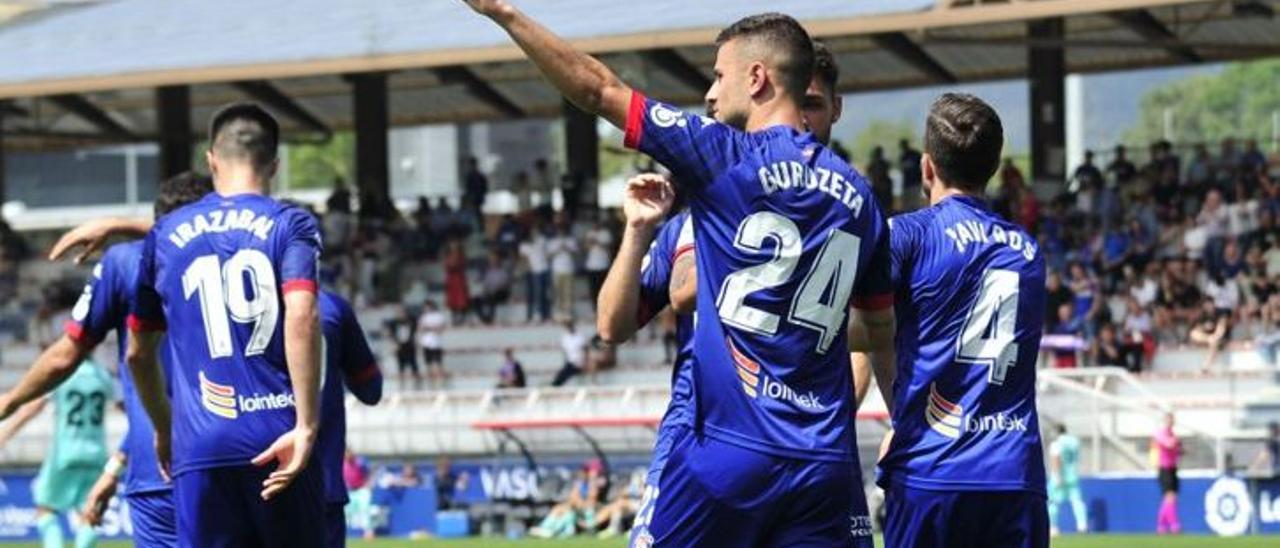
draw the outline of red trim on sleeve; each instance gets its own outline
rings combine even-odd
[[[643,118],[645,110],[646,98],[644,94],[633,89],[627,115],[624,137],[624,146],[630,149],[638,149],[640,145],[643,135]]]
[[[304,291],[312,293],[317,293],[317,285],[315,281],[306,279],[287,280],[282,286],[282,292],[287,293],[295,291]]]
[[[853,298],[851,305],[855,308],[862,310],[878,311],[892,307],[894,303],[894,295],[891,293]]]
[[[364,369],[348,376],[348,380],[353,384],[362,384],[376,377],[381,373],[377,365],[371,363]]]
[[[130,331],[140,332],[163,331],[166,329],[166,324],[162,321],[148,321],[140,318],[135,315],[131,314],[126,318],[126,325]]]
[[[84,344],[92,343],[97,341],[90,340],[81,324],[73,320],[66,320],[63,326],[65,334],[72,340],[77,343]]]
[[[672,257],[672,262],[673,264],[678,260],[685,254],[694,251],[696,245],[692,244],[687,244],[677,248]]]

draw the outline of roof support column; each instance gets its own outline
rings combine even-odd
[[[562,197],[564,201],[564,210],[570,219],[576,219],[578,210],[584,201],[596,205],[600,171],[599,152],[599,136],[597,132],[597,117],[579,109],[566,100],[562,104],[565,126],[566,178],[561,184]]]
[[[347,78],[352,85],[353,109],[355,137],[355,182],[359,191],[361,216],[368,218],[385,216],[392,210],[389,189],[389,113],[388,74],[383,72],[349,74]]]
[[[166,179],[191,169],[194,144],[191,117],[190,90],[188,86],[166,86],[157,88],[155,94],[159,148],[159,156],[160,178]]]
[[[1063,182],[1066,171],[1065,145],[1066,140],[1065,99],[1065,80],[1066,74],[1065,47],[1033,46],[1028,47],[1030,114],[1031,166],[1032,182]],[[1061,18],[1028,22],[1028,36],[1049,41],[1061,41],[1065,34],[1065,24]]]

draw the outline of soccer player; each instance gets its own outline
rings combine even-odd
[[[1048,509],[1051,532],[1051,536],[1057,535],[1059,531],[1057,523],[1060,506],[1064,499],[1069,500],[1078,532],[1083,533],[1088,531],[1088,518],[1079,483],[1078,471],[1080,443],[1079,439],[1069,433],[1064,424],[1057,427],[1058,436],[1050,445],[1049,505]]]
[[[717,40],[716,81],[706,96],[715,120],[689,115],[631,90],[600,62],[579,52],[503,0],[468,0],[468,4],[500,25],[570,101],[626,130],[626,143],[666,165],[689,196],[697,252],[698,300],[694,346],[694,424],[677,435],[659,486],[649,530],[656,545],[870,545],[862,491],[852,488],[859,475],[854,434],[847,329],[850,302],[880,310],[889,309],[887,228],[865,180],[806,131],[800,105],[813,74],[813,49],[809,36],[795,20],[777,13],[748,17],[727,28]]]
[[[91,359],[77,365],[48,398],[37,399],[21,408],[14,419],[0,435],[1,447],[41,411],[49,400],[53,401],[55,410],[53,443],[32,485],[33,497],[37,506],[36,520],[37,528],[45,548],[61,548],[64,542],[62,529],[57,514],[61,512],[75,512],[84,499],[107,460],[104,423],[106,407],[114,397],[114,386],[109,373]],[[80,548],[95,546],[97,535],[92,526],[83,522],[76,528],[75,547]]]
[[[649,470],[646,477],[644,497],[632,532],[632,546],[648,536],[647,521],[652,515],[652,504],[675,434],[688,425],[691,372],[688,357],[692,351],[692,317],[696,296],[696,271],[692,229],[687,211],[679,212],[653,231],[671,206],[672,194],[658,175],[642,174],[629,181],[623,210],[626,221],[622,243],[600,293],[597,321],[599,334],[614,345],[626,341],[670,303],[677,314],[676,335],[679,351],[674,364],[671,399],[659,427]],[[842,109],[841,96],[835,91],[840,73],[830,50],[819,42],[814,42],[815,60],[814,76],[806,93],[804,108],[806,122],[820,141],[828,143],[832,125],[838,120]],[[854,367],[856,401],[861,402],[870,378],[869,369],[862,371]]]
[[[112,245],[95,267],[60,339],[42,354],[20,381],[0,398],[0,417],[7,417],[14,409],[51,391],[76,371],[102,340],[115,330],[119,341],[119,380],[129,428],[116,454],[109,460],[97,483],[90,480],[84,515],[88,524],[97,525],[107,502],[114,493],[116,480],[123,472],[126,498],[129,505],[135,544],[144,547],[176,545],[176,529],[172,516],[171,488],[160,475],[154,456],[154,431],[137,397],[124,357],[126,328],[125,321],[134,290],[133,284],[141,254],[142,241]],[[163,216],[172,210],[197,200],[212,190],[211,180],[188,172],[161,182],[154,205],[155,216]],[[144,226],[136,229],[138,223],[119,222],[125,232],[144,232],[149,223],[143,220]],[[104,491],[108,486],[103,477],[110,479],[110,491]],[[99,240],[105,243],[107,233]]]
[[[1004,138],[1000,118],[990,106],[972,95],[945,94],[932,105],[927,119],[922,171],[931,207],[893,218],[890,231],[897,321],[896,368],[878,382],[892,382],[892,438],[880,464],[879,484],[886,489],[885,544],[894,547],[931,546],[1048,546],[1044,464],[1035,403],[1035,373],[1045,307],[1045,266],[1037,244],[1023,229],[994,215],[981,196],[998,167]]]
[[[239,103],[223,108],[211,119],[207,157],[216,192],[157,221],[145,239],[129,326],[128,360],[140,398],[156,429],[156,452],[159,463],[173,479],[177,522],[182,545],[321,545],[325,542],[323,480],[320,469],[307,466],[319,432],[320,334],[316,289],[317,259],[321,251],[317,223],[309,213],[263,195],[276,170],[279,126],[259,105]],[[170,346],[182,359],[171,361],[172,371],[167,383],[173,399],[173,412],[156,356],[158,337],[167,327]],[[274,472],[263,467],[278,461]]]

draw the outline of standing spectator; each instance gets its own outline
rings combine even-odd
[[[1241,155],[1237,149],[1233,138],[1228,137],[1222,139],[1220,143],[1220,152],[1214,167],[1215,171],[1215,183],[1220,187],[1227,185],[1234,181],[1239,171],[1241,163]]]
[[[1103,182],[1103,174],[1094,163],[1094,153],[1090,150],[1086,150],[1083,163],[1076,168],[1072,177],[1072,183],[1077,189],[1090,188],[1096,188],[1102,186]]]
[[[1168,412],[1164,418],[1164,424],[1154,433],[1151,443],[1151,449],[1154,454],[1158,470],[1158,480],[1162,494],[1162,498],[1157,517],[1157,534],[1180,534],[1181,528],[1177,506],[1177,498],[1179,490],[1178,463],[1183,452],[1182,445],[1174,430],[1174,415]]]
[[[518,172],[514,175],[510,189],[511,193],[515,196],[517,203],[517,211],[520,215],[532,210],[532,191],[529,174],[523,170]]]
[[[561,336],[560,342],[565,362],[561,370],[556,375],[552,383],[553,388],[562,386],[574,377],[582,373],[584,367],[587,363],[587,339],[581,334],[576,331],[576,326],[572,320],[563,320],[564,331]]]
[[[1096,320],[1103,307],[1103,300],[1099,294],[1099,284],[1092,274],[1087,271],[1081,262],[1071,264],[1070,271],[1071,276],[1069,284],[1074,296],[1074,317],[1080,320],[1084,336],[1089,339],[1094,335],[1096,328]]]
[[[1154,355],[1155,349],[1154,322],[1151,313],[1141,304],[1137,298],[1130,296],[1127,300],[1127,310],[1124,320],[1124,334],[1122,348],[1128,358],[1131,371],[1137,372],[1142,370],[1145,364],[1150,362]]]
[[[1210,184],[1213,178],[1213,172],[1214,168],[1212,159],[1205,144],[1200,143],[1195,145],[1192,159],[1188,166],[1187,173],[1187,184],[1193,188],[1205,188]]]
[[[548,253],[548,242],[540,228],[535,227],[528,239],[519,246],[519,253],[524,262],[526,274],[526,299],[527,309],[526,322],[533,322],[536,312],[541,321],[546,323],[550,318],[550,263]]]
[[[1272,421],[1268,423],[1267,434],[1263,447],[1250,467],[1251,471],[1264,473],[1265,477],[1274,478],[1280,477],[1280,422]]]
[[[1115,149],[1115,157],[1107,167],[1107,173],[1111,175],[1113,184],[1124,187],[1133,180],[1137,170],[1133,163],[1126,158],[1126,147],[1122,145],[1118,145]]]
[[[417,326],[417,341],[422,350],[423,358],[429,380],[443,384],[445,373],[443,362],[444,352],[442,342],[442,334],[448,322],[435,301],[428,300],[425,304]],[[421,389],[420,384],[415,383],[415,389]]]
[[[445,455],[441,455],[436,459],[435,464],[434,484],[439,508],[443,510],[457,509],[459,506],[455,499],[459,477],[452,469],[451,459]]]
[[[1140,308],[1145,308],[1150,306],[1156,301],[1159,290],[1159,285],[1156,278],[1160,267],[1158,263],[1148,263],[1139,275],[1139,270],[1133,267],[1126,268],[1126,279],[1129,290],[1129,296],[1135,300]]]
[[[557,188],[559,179],[554,172],[550,163],[543,157],[534,162],[531,184],[533,193],[532,202],[533,209],[538,212],[540,216],[545,216],[552,210],[554,201],[553,196]]]
[[[600,290],[611,263],[613,236],[602,221],[598,221],[585,237],[586,256],[584,267],[588,277],[590,286],[590,299],[594,311]]]
[[[1277,366],[1277,350],[1280,350],[1280,293],[1272,293],[1262,306],[1261,313],[1261,325],[1259,329],[1260,333],[1256,340],[1255,344],[1267,364],[1273,367]]]
[[[883,210],[887,212],[894,210],[892,187],[892,182],[890,174],[890,165],[884,156],[884,149],[880,146],[875,146],[872,151],[868,162],[866,175],[871,185],[873,193]]]
[[[561,220],[557,225],[557,233],[548,241],[547,246],[551,261],[551,272],[553,277],[556,315],[560,319],[573,319],[575,279],[578,248],[578,243],[571,233],[567,221]]]
[[[900,150],[899,165],[902,176],[902,194],[904,203],[909,205],[906,209],[915,209],[924,198],[921,189],[921,153],[911,147],[908,140],[902,139],[899,143]]]
[[[509,347],[503,350],[504,360],[503,364],[499,372],[499,380],[496,388],[525,388],[527,384],[526,377],[522,364],[515,358],[513,349]]]
[[[1211,272],[1217,272],[1219,267],[1222,253],[1229,227],[1229,221],[1226,208],[1223,203],[1221,192],[1215,189],[1208,192],[1203,205],[1196,219],[1197,228],[1203,230],[1203,236],[1205,240],[1204,251],[1201,257]]]
[[[417,353],[415,341],[415,321],[408,307],[401,304],[398,316],[387,320],[386,327],[389,338],[395,343],[398,366],[398,376],[400,389],[403,390],[406,385],[405,373],[410,373],[413,378],[415,390],[422,386],[422,380],[417,361]]]
[[[572,222],[578,220],[578,211],[581,204],[582,196],[582,189],[587,186],[586,178],[582,172],[575,170],[562,176],[560,181],[561,183],[562,209],[568,219]]]
[[[1240,168],[1243,175],[1250,176],[1266,173],[1268,161],[1265,155],[1259,150],[1257,140],[1251,138],[1246,140],[1245,151],[1240,160]]]
[[[494,238],[497,246],[504,258],[508,258],[515,254],[522,238],[522,230],[520,225],[511,214],[505,214],[502,218]]]
[[[500,307],[510,299],[512,281],[509,269],[499,252],[495,250],[489,253],[487,264],[483,276],[483,293],[476,305],[476,313],[482,322],[488,325],[493,324]]]
[[[1227,226],[1227,236],[1237,241],[1243,246],[1248,247],[1254,240],[1254,236],[1259,228],[1260,222],[1259,218],[1261,205],[1249,188],[1243,181],[1237,181],[1234,190],[1234,200],[1225,207],[1228,221]]]
[[[477,157],[470,156],[466,158],[465,163],[463,207],[467,209],[472,215],[476,226],[483,231],[483,208],[489,188],[489,183],[487,178],[479,169]]]
[[[467,268],[468,262],[461,240],[456,239],[449,242],[444,259],[446,304],[451,313],[453,326],[461,325],[465,322],[470,305],[470,295]]]

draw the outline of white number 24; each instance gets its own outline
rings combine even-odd
[[[218,255],[204,255],[192,261],[183,275],[184,296],[189,299],[198,292],[210,355],[214,358],[229,357],[233,354],[230,321],[255,325],[244,351],[246,357],[262,354],[269,345],[279,319],[279,307],[274,270],[269,258],[259,250],[245,249],[239,251],[222,264]]]
[[[1019,346],[1016,342],[1015,331],[1019,297],[1019,273],[1015,271],[994,269],[987,271],[982,279],[980,293],[964,324],[958,344],[956,361],[990,366],[989,383],[995,385],[1002,385],[1010,368],[1016,364]]]
[[[800,232],[791,219],[772,212],[757,212],[746,218],[739,226],[735,239],[735,248],[748,253],[761,253],[765,239],[773,238],[776,243],[772,258],[767,262],[742,269],[727,276],[722,284],[716,307],[723,322],[736,328],[764,335],[776,334],[780,320],[779,316],[748,305],[744,302],[749,294],[785,284],[791,277],[804,250]],[[861,238],[840,230],[832,230],[791,303],[788,318],[790,323],[819,332],[817,353],[825,353],[845,325],[846,309],[854,283],[860,251]]]

